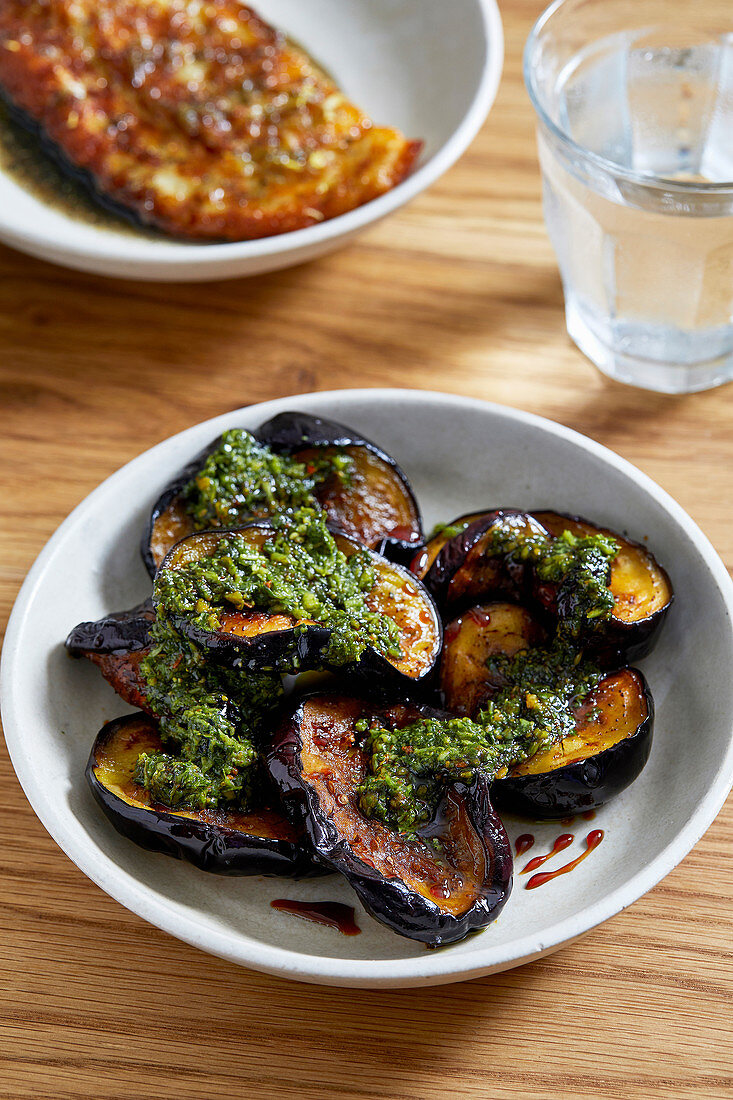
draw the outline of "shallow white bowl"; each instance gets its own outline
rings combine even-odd
[[[310,260],[335,248],[413,198],[446,171],[466,149],[483,122],[495,98],[503,63],[503,35],[495,0],[311,0],[261,0],[253,5],[265,18],[298,40],[335,78],[345,92],[379,124],[396,126],[408,136],[425,142],[419,165],[410,177],[387,194],[347,214],[302,230],[261,240],[222,244],[189,244],[86,224],[46,205],[0,171],[0,239],[11,246],[59,264],[108,276],[167,281],[197,281],[258,274]]]
[[[498,971],[546,954],[621,910],[654,885],[681,860],[714,819],[733,780],[733,629],[733,585],[715,551],[689,517],[653,482],[616,455],[568,429],[530,415],[460,397],[402,390],[366,390],[311,394],[250,407],[191,428],[143,454],[106,481],[73,512],[43,550],[25,582],[9,624],[0,680],[6,738],[16,772],[34,809],[54,839],[89,877],[130,909],[179,938],[238,964],[310,982],[358,986],[404,986],[444,983]],[[548,867],[580,853],[586,830],[598,827],[606,831],[602,845],[572,873],[529,893],[521,876],[501,917],[483,933],[433,953],[386,930],[361,909],[346,883],[336,877],[297,883],[281,879],[221,879],[161,855],[146,853],[116,833],[95,804],[82,776],[91,743],[102,723],[127,710],[88,662],[68,660],[61,643],[75,622],[137,603],[150,588],[137,551],[145,517],[160,488],[193,454],[229,425],[251,427],[290,407],[339,419],[374,439],[395,456],[412,480],[428,524],[483,507],[506,505],[576,512],[650,543],[676,583],[677,600],[657,649],[643,664],[657,704],[656,733],[650,761],[640,778],[579,831],[576,845]],[[355,903],[362,934],[351,939],[270,909],[270,900],[282,897]],[[542,851],[563,828],[505,819],[511,836],[531,829]]]

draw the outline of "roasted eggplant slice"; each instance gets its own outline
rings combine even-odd
[[[501,821],[491,806],[487,781],[481,774],[468,786],[459,782],[447,788],[436,818],[420,837],[405,837],[364,816],[358,807],[356,789],[366,773],[367,760],[359,748],[356,722],[364,718],[397,727],[425,714],[425,709],[406,704],[377,708],[368,702],[339,695],[315,695],[302,701],[276,734],[267,764],[282,794],[285,807],[297,827],[304,826],[313,852],[325,866],[344,875],[372,916],[400,934],[434,946],[454,942],[494,921],[510,894],[512,875],[511,850]]]
[[[3,0],[0,4],[0,94],[20,110],[42,139],[44,148],[77,177],[84,179],[92,195],[145,225],[186,240],[241,241],[304,229],[357,208],[395,187],[408,175],[423,146],[391,128],[376,126],[302,49],[239,0],[184,4],[174,0]]]
[[[502,809],[534,818],[556,818],[597,808],[626,788],[642,771],[651,750],[654,716],[653,701],[644,677],[637,669],[627,668],[606,675],[576,713],[577,727],[575,733],[511,769],[507,777],[496,781],[492,787],[492,797]]]
[[[87,658],[99,668],[103,677],[126,703],[149,713],[153,713],[148,697],[147,685],[140,668],[142,662],[148,654],[147,649],[118,653],[97,653],[90,651],[84,654]]]
[[[65,647],[72,656],[87,656],[91,653],[105,654],[124,653],[140,650],[147,647],[149,643],[148,632],[155,615],[151,597],[129,610],[111,613],[97,621],[83,622],[74,627],[66,638]]]
[[[149,630],[154,617],[152,599],[148,599],[139,605],[126,611],[113,613],[99,620],[80,623],[68,634],[65,644],[67,650],[73,657],[84,657],[98,666],[103,676],[126,703],[145,711],[150,711],[145,682],[140,671],[140,665],[149,652]]]
[[[652,647],[673,600],[672,588],[668,575],[644,547],[585,520],[548,511],[525,513],[506,509],[473,516],[460,517],[428,543],[414,558],[410,568],[423,580],[441,608],[448,609],[498,596],[536,603],[553,617],[558,617],[558,585],[539,580],[533,567],[513,560],[513,555],[495,556],[487,553],[487,546],[500,528],[523,535],[556,538],[566,531],[580,538],[602,535],[613,538],[619,545],[619,553],[610,565],[607,584],[615,602],[612,613],[583,634],[583,644],[607,667],[619,666],[646,655]]]
[[[440,525],[438,529],[416,553],[411,560],[409,566],[412,572],[422,580],[424,579],[443,547],[454,537],[462,533],[470,524],[486,515],[486,511],[475,513],[469,513],[459,517],[449,524]]]
[[[473,607],[449,623],[445,629],[445,638],[440,667],[440,687],[446,708],[454,714],[473,716],[494,692],[505,685],[486,667],[491,657],[499,654],[510,657],[525,649],[542,644],[545,639],[545,633],[542,627],[525,608],[512,604],[497,602]]]
[[[442,628],[438,614],[428,593],[409,571],[336,532],[334,536],[337,548],[348,557],[358,552],[368,553],[378,582],[364,600],[370,611],[385,615],[397,624],[402,654],[398,657],[385,656],[369,646],[363,653],[356,668],[360,674],[372,677],[381,684],[418,683],[428,676],[436,662],[442,643]],[[205,630],[183,617],[173,617],[177,628],[223,663],[246,669],[278,668],[291,671],[343,666],[329,658],[328,653],[333,631],[323,624],[281,612],[245,609],[218,612],[219,627],[215,630]],[[179,569],[187,564],[209,557],[223,537],[223,532],[210,531],[192,535],[178,543],[170,552],[161,567],[161,571]],[[263,521],[226,533],[227,539],[241,539],[247,547],[257,550],[273,535],[273,528]]]
[[[276,454],[288,455],[307,467],[315,459],[319,461],[334,454],[346,455],[351,461],[350,474],[346,482],[334,474],[316,487],[313,496],[327,512],[331,523],[346,534],[396,560],[408,561],[423,538],[419,509],[406,476],[386,452],[343,425],[302,413],[283,413],[264,424],[251,435]],[[153,577],[166,554],[177,541],[195,531],[195,524],[186,507],[183,492],[200,472],[211,454],[221,446],[222,437],[218,437],[184,468],[166,488],[156,502],[142,540],[141,551],[147,569]],[[238,520],[267,517],[273,509],[264,505]]]
[[[533,512],[534,518],[556,538],[566,529],[580,538],[600,534],[612,537],[619,544],[619,552],[611,564],[608,586],[615,600],[614,609],[599,631],[589,640],[594,652],[608,664],[626,663],[640,659],[652,650],[673,601],[673,589],[668,575],[646,548],[608,529],[597,526],[584,519],[548,511]],[[533,594],[551,613],[556,609],[555,591],[552,586],[536,585]]]
[[[96,738],[87,766],[86,777],[97,802],[117,830],[143,848],[187,860],[203,870],[230,875],[260,874],[298,876],[313,873],[315,869],[313,861],[300,841],[298,832],[279,810],[269,806],[250,813],[204,810],[174,810],[152,803],[148,792],[133,780],[138,754],[161,751],[162,746],[156,722],[144,714],[132,714],[107,723]]]
[[[527,568],[502,556],[495,556],[486,553],[488,545],[495,536],[498,529],[520,536],[546,535],[545,531],[532,516],[514,509],[503,509],[480,514],[458,533],[444,542],[424,575],[424,583],[441,608],[455,607],[498,596],[507,596],[521,600],[525,593]],[[463,521],[457,520],[450,526],[461,526]]]
[[[343,452],[353,461],[352,473],[347,485],[333,476],[316,491],[316,497],[329,516],[329,521],[347,535],[395,560],[407,562],[424,539],[419,508],[407,477],[391,456],[372,442],[341,423],[299,412],[285,412],[264,423],[257,431],[257,438],[279,453],[287,453],[305,463],[317,456],[322,457],[334,449]]]

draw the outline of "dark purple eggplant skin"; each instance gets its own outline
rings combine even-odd
[[[393,466],[393,461],[377,446],[348,427],[340,423],[299,411],[286,411],[275,416],[261,424],[254,434],[259,441],[266,444],[278,453],[289,453],[315,446],[330,446],[341,447],[349,445],[365,446],[386,459]]]
[[[190,483],[200,470],[209,456],[221,443],[221,433],[195,456],[174,478],[165,488],[155,502],[141,539],[140,551],[143,562],[151,578],[155,577],[157,567],[151,549],[151,542],[154,525],[159,518],[180,495],[186,486]]]
[[[12,121],[32,136],[38,143],[44,154],[49,157],[61,173],[83,189],[91,200],[102,209],[132,226],[149,234],[154,228],[147,224],[132,210],[117,202],[101,190],[93,173],[73,163],[58,144],[52,139],[44,127],[24,110],[18,106],[1,84],[0,86],[0,102],[5,108]]]
[[[88,656],[93,653],[100,654],[120,654],[133,652],[146,648],[149,644],[149,630],[155,616],[152,597],[148,597],[145,601],[128,610],[113,612],[99,620],[81,623],[72,629],[66,639],[65,646],[70,655],[75,657]]]
[[[443,608],[451,602],[449,592],[450,585],[464,564],[469,553],[493,524],[504,517],[520,517],[528,514],[517,509],[504,508],[488,511],[472,520],[464,531],[450,539],[442,548],[423,579],[425,585],[434,597],[439,607]],[[506,596],[521,602],[525,595],[526,583],[526,569],[522,566],[513,566],[509,563],[498,568],[497,584],[481,592],[477,592],[456,604],[457,609],[463,601],[468,605],[495,596]],[[463,522],[461,516],[455,523]]]
[[[455,916],[415,891],[399,878],[388,878],[358,856],[338,830],[334,822],[322,809],[318,795],[303,774],[300,724],[306,698],[282,724],[274,739],[267,763],[280,792],[285,810],[296,825],[304,827],[314,855],[327,868],[344,876],[372,916],[398,934],[436,947],[459,941],[471,932],[484,928],[499,915],[511,892],[513,871],[511,848],[502,821],[491,804],[489,784],[485,776],[479,772],[470,785],[458,783],[447,789],[463,800],[472,826],[482,841],[489,873],[483,884],[482,894],[466,912]],[[443,713],[432,708],[413,708],[415,716],[437,716]],[[365,702],[364,713],[374,713],[374,706]]]
[[[327,651],[331,636],[330,628],[317,624],[303,624],[246,637],[232,633],[204,631],[182,617],[174,617],[175,624],[181,633],[208,651],[215,660],[232,667],[253,671],[269,668],[300,671],[330,669],[368,680],[376,692],[383,693],[429,682],[442,649],[443,631],[441,619],[429,593],[409,570],[388,560],[334,530],[336,539],[372,556],[379,569],[388,569],[416,589],[423,606],[430,614],[435,636],[435,643],[429,660],[420,676],[414,677],[400,671],[384,656],[368,646],[357,663],[347,669],[342,666],[332,666],[327,659]],[[160,569],[171,568],[181,548],[197,539],[207,539],[220,532],[200,532],[180,541],[168,554]],[[271,526],[265,521],[256,521],[241,527],[227,531],[227,536],[253,529],[269,531]]]
[[[98,753],[123,728],[142,723],[155,728],[155,721],[141,712],[113,720],[103,727],[94,744],[86,767],[85,776],[95,799],[115,829],[143,849],[164,854],[189,862],[204,871],[230,876],[270,875],[300,877],[325,873],[314,861],[305,845],[292,841],[248,833],[221,825],[214,825],[192,818],[178,816],[159,808],[132,805],[105,787],[97,775]]]
[[[626,788],[638,777],[648,760],[652,745],[654,722],[654,702],[646,680],[638,669],[632,669],[640,678],[648,710],[647,716],[634,734],[596,755],[564,767],[535,775],[526,775],[496,780],[491,786],[491,796],[498,809],[534,819],[557,819],[599,808]]]
[[[417,520],[417,530],[413,539],[385,538],[374,549],[390,560],[407,565],[424,541],[424,536],[419,505],[406,474],[392,457],[375,443],[346,426],[338,422],[297,411],[286,411],[263,423],[254,433],[259,441],[267,444],[274,450],[281,453],[291,453],[311,447],[339,447],[354,446],[366,448],[391,468],[399,480],[414,509]]]
[[[638,550],[653,561],[657,572],[669,589],[669,599],[665,604],[646,617],[628,623],[613,615],[599,624],[599,628],[589,633],[585,640],[588,651],[603,667],[618,667],[631,664],[647,656],[655,647],[674,600],[674,592],[668,574],[644,545],[621,534],[610,530],[580,516],[555,512],[550,509],[534,509],[532,515],[537,517],[542,525],[547,526],[542,517],[550,517],[554,520],[567,520],[569,525],[578,524],[589,528],[594,532],[608,533],[630,548]]]

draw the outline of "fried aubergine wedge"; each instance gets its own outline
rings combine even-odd
[[[646,681],[640,670],[630,667],[598,674],[597,682],[584,698],[569,704],[573,727],[561,740],[509,768],[508,772],[492,784],[492,800],[502,809],[533,818],[556,818],[598,808],[631,784],[642,772],[651,751],[654,722],[654,703]],[[453,713],[474,717],[505,685],[501,659],[542,652],[542,628],[525,608],[496,601],[469,609],[447,625],[439,675],[443,704]]]
[[[226,875],[248,875],[257,874],[299,876],[318,872],[297,831],[278,809],[276,795],[255,810],[170,808],[156,803],[148,791],[134,779],[139,754],[160,752],[162,745],[157,722],[145,714],[137,713],[115,719],[104,726],[95,740],[86,769],[86,778],[96,800],[117,831],[147,850],[161,852],[189,862],[203,870]]]
[[[304,828],[314,856],[322,865],[345,876],[371,915],[399,934],[435,946],[455,942],[495,920],[511,892],[512,856],[505,830],[490,801],[488,780],[480,773],[469,783],[457,782],[447,786],[434,819],[416,835],[404,835],[365,815],[359,807],[358,788],[367,773],[368,763],[357,726],[374,719],[396,728],[427,714],[426,708],[404,703],[378,707],[369,701],[337,694],[318,694],[302,699],[276,732],[267,765],[280,791],[282,802],[296,828]]]

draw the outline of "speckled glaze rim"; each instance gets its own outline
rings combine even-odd
[[[145,265],[155,266],[156,278],[166,278],[164,272],[193,266],[203,275],[233,261],[256,261],[293,253],[293,264],[312,252],[325,251],[329,242],[348,237],[387,216],[431,185],[451,167],[465,151],[479,131],[495,100],[503,68],[504,52],[503,27],[496,0],[474,0],[483,22],[486,44],[486,56],[480,80],[462,121],[448,139],[432,156],[397,187],[360,207],[314,226],[259,240],[217,244],[188,244],[168,241],[137,241],[133,236],[112,240],[102,231],[81,246],[68,241],[51,240],[33,224],[18,225],[15,218],[5,218],[0,209],[0,239],[11,246],[46,259],[52,249],[54,262],[61,262],[61,252],[71,267],[83,267],[90,262],[116,260],[125,265],[137,264],[141,270],[133,272],[121,270],[119,276],[145,278]]]
[[[195,919],[182,915],[129,873],[70,834],[25,751],[21,693],[17,690],[16,670],[23,656],[19,647],[26,617],[50,560],[77,525],[83,524],[103,497],[114,496],[121,482],[203,428],[212,437],[237,416],[234,411],[173,436],[130,462],[95,489],[61,525],[40,554],[21,589],[8,625],[0,676],[0,691],[6,742],[15,771],[33,809],[53,839],[92,881],[130,910],[179,939],[233,963],[270,974],[311,983],[352,987],[410,987],[442,984],[487,975],[541,957],[615,915],[653,887],[683,859],[714,821],[733,783],[733,725],[713,783],[688,820],[657,857],[631,879],[595,903],[550,926],[542,935],[528,935],[496,947],[488,945],[462,957],[435,951],[416,958],[364,960],[311,955],[257,942],[245,951],[225,933],[203,928]],[[403,407],[480,412],[512,422],[519,433],[526,427],[561,439],[633,480],[695,543],[729,619],[733,624],[733,583],[712,545],[694,522],[662,488],[621,457],[575,431],[535,415],[475,399],[435,392],[393,389],[364,389],[295,395],[240,410],[250,416],[254,408],[263,420],[294,406],[318,414],[322,403],[337,400],[347,421],[350,406],[361,402],[398,403]]]

